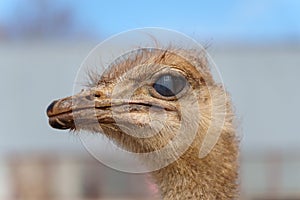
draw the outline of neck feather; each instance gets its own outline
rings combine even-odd
[[[201,159],[198,157],[199,149],[195,148],[191,148],[175,162],[166,167],[152,173],[153,178],[160,190],[163,200],[176,200],[195,199],[199,200],[204,199],[238,199],[238,186],[237,182],[238,176],[238,166],[237,162],[238,156],[238,143],[234,137],[229,137],[225,135],[219,141],[212,152],[206,157]]]

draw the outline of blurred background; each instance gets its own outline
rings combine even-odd
[[[294,0],[281,1],[277,0],[227,1],[136,1],[104,1],[14,0],[0,0],[0,81],[1,101],[0,130],[0,200],[20,200],[115,199],[153,199],[156,188],[147,181],[147,176],[121,173],[108,168],[95,161],[83,148],[78,138],[70,133],[49,128],[45,111],[47,106],[52,100],[72,94],[74,80],[80,64],[92,48],[108,37],[128,29],[154,26],[173,29],[192,37],[203,44],[209,45],[208,51],[221,71],[225,84],[232,96],[240,124],[239,134],[241,139],[241,199],[300,199],[300,136],[299,121],[300,105],[300,1]]]

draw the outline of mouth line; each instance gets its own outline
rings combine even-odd
[[[158,103],[148,102],[130,101],[129,102],[115,103],[110,104],[112,105],[98,106],[95,103],[95,106],[91,106],[81,107],[74,109],[72,109],[62,112],[48,115],[49,119],[51,119],[64,115],[66,115],[78,112],[84,110],[90,109],[109,110],[112,108],[117,107],[119,107],[131,105],[136,105],[148,107],[152,107],[160,109],[163,109],[167,111],[174,111],[175,109],[175,107],[170,105],[164,106],[163,106]]]

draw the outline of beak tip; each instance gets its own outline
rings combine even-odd
[[[54,106],[57,102],[58,101],[54,101],[47,107],[46,112],[49,117],[53,111]]]
[[[66,98],[55,100],[47,107],[46,112],[47,115],[49,119],[48,122],[49,124],[52,128],[64,130],[72,128],[74,125],[74,121],[72,113],[72,98],[70,97],[66,97]]]

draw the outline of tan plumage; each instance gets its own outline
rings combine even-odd
[[[142,49],[117,59],[108,70],[104,72],[103,76],[93,75],[89,83],[89,88],[76,95],[53,102],[47,109],[50,126],[61,129],[82,129],[97,133],[101,132],[123,148],[132,152],[147,153],[159,150],[169,144],[173,147],[164,152],[159,152],[156,156],[164,159],[177,158],[177,150],[189,143],[188,140],[194,135],[190,135],[191,130],[197,128],[195,137],[182,155],[169,165],[151,173],[154,182],[158,185],[163,200],[206,199],[236,199],[238,195],[238,165],[237,161],[238,153],[238,141],[235,133],[234,116],[229,96],[224,91],[222,87],[213,80],[204,52],[195,50],[187,50],[171,47],[164,50],[156,49]],[[155,90],[153,84],[162,74],[176,74],[176,76],[183,76],[187,82],[187,87],[174,97],[164,97]],[[215,126],[211,130],[221,130],[221,134],[217,143],[209,154],[203,158],[199,158],[199,151],[210,126]],[[148,166],[160,165],[161,160],[148,156],[140,158]],[[181,138],[179,144],[174,141],[180,129],[187,135]],[[224,116],[224,123],[213,123],[215,118]],[[149,137],[148,133],[157,133]],[[76,103],[72,105],[72,98]],[[217,111],[217,115],[212,113]]]

